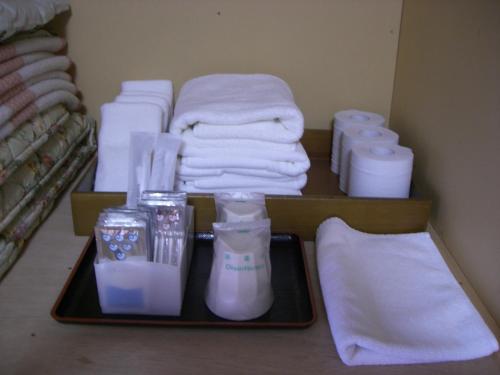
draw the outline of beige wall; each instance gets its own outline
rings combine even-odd
[[[401,142],[413,147],[416,155],[415,172],[417,186],[433,199],[432,224],[450,250],[496,320],[500,322],[500,94],[500,1],[461,1],[405,0],[403,11],[391,120],[391,127],[401,134]]]
[[[329,128],[333,113],[341,109],[357,107],[389,115],[391,100],[400,20],[401,0],[258,0],[254,1],[240,0],[74,0],[66,31],[69,44],[68,54],[76,63],[76,81],[84,96],[84,101],[90,113],[98,118],[100,105],[111,100],[118,94],[120,81],[131,79],[165,78],[173,80],[176,90],[187,80],[199,75],[220,72],[264,72],[280,76],[289,83],[302,110],[309,128]]]

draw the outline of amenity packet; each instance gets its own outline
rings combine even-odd
[[[215,193],[214,195],[216,211],[216,222],[247,222],[268,218],[265,201],[265,195],[261,193],[249,192],[224,192],[222,193]]]
[[[148,190],[165,191],[169,191],[173,190],[175,179],[175,175],[177,162],[177,158],[182,142],[181,137],[168,133],[162,133],[158,135],[154,149],[154,153],[150,180],[148,186]]]
[[[95,233],[97,250],[97,263],[109,261],[149,261],[151,250],[151,214],[143,210],[126,210],[119,208],[109,208],[100,213],[96,225],[94,229]]]
[[[157,135],[153,133],[141,132],[132,132],[130,137],[129,161],[127,200],[127,207],[132,208],[136,207],[141,195],[142,191],[146,190],[150,182],[152,158],[153,158],[153,150]]]
[[[139,204],[140,207],[151,207],[154,211],[154,225],[155,229],[153,241],[153,262],[173,265],[177,266],[183,250],[186,236],[185,230],[186,224],[186,215],[187,195],[185,192],[151,191],[143,191]]]

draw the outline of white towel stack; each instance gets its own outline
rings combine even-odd
[[[300,142],[304,127],[303,115],[295,103],[290,87],[282,80],[274,76],[261,74],[216,74],[196,78],[187,82],[181,89],[170,128],[170,132],[181,135],[183,140],[177,172],[176,188],[181,191],[194,192],[249,191],[273,194],[300,195],[307,181],[306,173],[310,166],[308,157]]]
[[[336,347],[342,361],[348,365],[389,364],[403,364],[466,360],[489,355],[498,350],[498,343],[451,273],[428,233],[385,235],[366,234],[355,230],[338,218],[331,218],[322,223],[318,229],[316,239],[318,272],[329,323]]]
[[[94,187],[94,191],[109,192],[126,192],[128,187],[128,173],[130,134],[134,132],[148,132],[156,134],[167,130],[168,123],[172,112],[173,90],[171,81],[165,80],[147,80],[145,81],[126,81],[122,83],[120,96],[119,94],[113,103],[106,103],[101,108],[101,126],[98,141],[98,163]]]

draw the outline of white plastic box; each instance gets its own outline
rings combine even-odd
[[[162,315],[180,316],[181,312],[183,299],[194,243],[194,209],[191,205],[186,207],[187,217],[186,236],[180,258],[179,264],[175,266],[168,264],[155,263],[146,261],[112,261],[101,263],[94,263],[100,306],[103,313],[125,314]]]

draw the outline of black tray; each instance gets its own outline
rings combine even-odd
[[[302,242],[295,234],[272,234],[271,246],[272,285],[275,299],[271,308],[265,315],[253,320],[241,322],[227,320],[217,317],[206,306],[204,300],[205,289],[209,276],[212,261],[213,245],[213,233],[196,233],[191,265],[185,292],[181,316],[126,315],[122,314],[102,314],[99,304],[93,263],[96,252],[95,239],[91,238],[84,249],[73,269],[51,312],[52,317],[59,322],[68,323],[173,326],[199,326],[285,328],[303,328],[312,324],[316,318],[316,312],[309,274]]]

